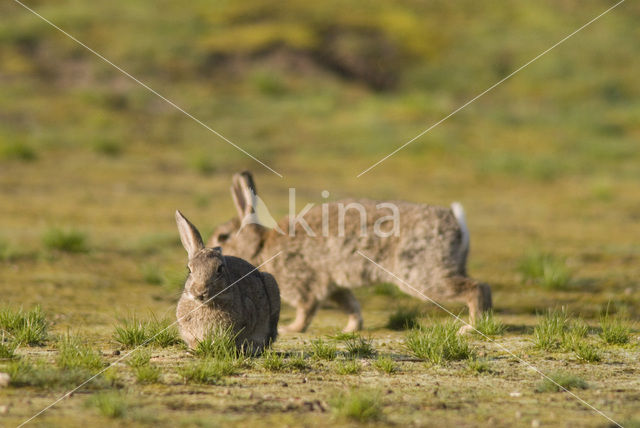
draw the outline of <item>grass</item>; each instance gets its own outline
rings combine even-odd
[[[493,311],[489,311],[483,313],[475,322],[474,328],[481,333],[488,336],[497,336],[502,334],[506,331],[506,326],[498,319],[494,315]]]
[[[553,290],[561,290],[566,288],[570,282],[571,278],[571,273],[567,266],[565,260],[549,253],[533,252],[524,257],[519,264],[518,269],[523,278],[527,282],[531,282],[537,284],[546,289]]]
[[[261,93],[270,96],[281,96],[287,92],[286,86],[279,75],[265,70],[259,70],[253,74],[250,78],[252,82]]]
[[[387,283],[379,283],[373,286],[372,293],[377,296],[394,297],[405,297],[406,295],[399,290],[395,284]]]
[[[354,375],[358,374],[362,371],[362,367],[358,360],[353,359],[344,360],[338,361],[335,365],[335,372],[340,375]]]
[[[128,70],[285,177],[284,181],[118,73],[78,46],[55,38],[47,27],[16,5],[1,5],[0,147],[20,143],[37,155],[35,162],[0,156],[0,233],[17,254],[0,263],[0,304],[29,309],[38,301],[48,316],[50,337],[81,327],[89,344],[107,354],[123,347],[111,340],[113,313],[171,312],[185,277],[185,255],[171,216],[180,207],[196,224],[211,228],[236,214],[229,192],[231,174],[252,169],[259,192],[277,220],[288,213],[287,187],[297,187],[297,213],[309,202],[321,204],[320,191],[329,190],[333,201],[345,197],[422,202],[445,207],[459,197],[467,211],[472,235],[468,266],[473,277],[492,285],[498,318],[513,328],[494,340],[544,370],[563,368],[599,385],[583,393],[588,402],[602,405],[624,420],[637,419],[638,334],[634,329],[626,345],[608,345],[598,335],[599,308],[611,299],[628,308],[629,321],[638,319],[638,240],[630,225],[637,223],[640,152],[637,148],[640,89],[637,83],[640,46],[637,42],[638,7],[628,1],[579,34],[577,38],[464,110],[463,115],[436,128],[356,180],[355,175],[517,67],[608,7],[604,2],[431,2],[356,1],[338,2],[215,2],[165,2],[153,9],[136,2],[34,2],[37,11]],[[366,329],[380,355],[391,355],[403,370],[394,376],[380,375],[371,361],[359,360],[363,375],[339,376],[333,370],[344,354],[344,345],[334,341],[339,351],[335,361],[314,360],[311,373],[265,372],[258,357],[245,378],[230,378],[230,389],[179,384],[176,367],[196,359],[178,345],[153,354],[168,381],[163,386],[138,386],[130,368],[118,366],[132,400],[139,395],[160,426],[253,425],[345,426],[352,421],[330,421],[330,411],[307,411],[316,400],[324,402],[336,388],[373,387],[383,392],[384,412],[394,425],[474,426],[507,424],[553,426],[561,418],[579,427],[609,423],[565,395],[533,394],[534,383],[522,399],[496,400],[495,392],[521,391],[532,377],[502,351],[470,334],[468,341],[484,351],[497,376],[476,377],[467,370],[467,360],[431,368],[409,356],[401,334],[383,328],[397,305],[419,305],[435,315],[440,312],[389,285],[352,290],[362,306]],[[607,364],[582,366],[562,342],[551,351],[530,349],[536,313],[568,302],[596,328],[578,341],[599,347]],[[513,281],[523,248],[540,248],[562,260],[572,277],[564,289],[546,288],[535,280]],[[109,421],[94,409],[81,407],[82,394],[76,394],[44,414],[35,424],[143,425],[131,419]],[[41,402],[51,402],[62,394],[34,389],[19,391],[2,390],[3,424],[16,427]],[[320,308],[307,333],[279,336],[278,349],[312,354],[307,342],[342,327],[344,315]],[[71,226],[88,234],[90,252],[78,255],[46,251],[39,237],[48,225]],[[16,352],[25,362],[42,358],[57,372],[55,341],[47,347],[20,346]],[[192,153],[209,154],[217,169],[207,175],[189,165]],[[160,286],[145,283],[141,269],[146,263],[160,267],[167,281]],[[94,151],[99,139],[118,141],[124,149],[116,158]],[[372,74],[391,71],[393,84],[372,89]],[[294,311],[283,304],[282,320],[294,319]],[[198,207],[197,195],[208,195],[209,207]],[[372,276],[388,277],[362,259]],[[464,306],[446,299],[440,303],[457,311]],[[0,371],[15,361],[1,361]]]
[[[263,353],[262,358],[262,366],[265,370],[273,372],[277,372],[282,371],[286,369],[286,364],[283,356],[279,353],[271,349]]]
[[[373,341],[370,337],[366,338],[359,334],[355,333],[349,333],[338,336],[338,337],[343,343],[349,357],[354,358],[371,358],[375,356],[376,352],[373,346]]]
[[[379,372],[387,374],[392,374],[397,373],[399,369],[398,366],[392,358],[387,356],[379,356],[374,362],[374,366]]]
[[[217,360],[210,358],[204,358],[187,364],[179,368],[178,372],[182,377],[185,383],[208,384],[218,384],[224,377],[232,375],[236,373],[236,368],[232,361],[224,360]]]
[[[588,342],[589,327],[583,320],[579,318],[572,320],[565,307],[561,309],[550,309],[539,320],[538,324],[534,329],[534,346],[539,349],[547,351],[561,350],[567,352],[573,352],[579,360],[592,363],[598,362],[602,360],[602,354],[598,347]]]
[[[546,350],[553,350],[561,347],[565,339],[565,335],[569,327],[569,317],[565,307],[559,310],[555,309],[550,309],[540,318],[538,323],[534,330],[534,346],[539,349]]]
[[[0,342],[0,359],[12,359],[17,356],[15,352],[18,346],[17,342],[10,340],[6,340],[3,333],[2,339],[1,337]]]
[[[20,360],[12,362],[3,369],[11,376],[10,385],[14,387],[35,387],[45,389],[66,389],[75,387],[81,384],[94,375],[92,371],[86,369],[78,368],[70,369],[53,367],[41,360],[34,362]],[[102,389],[111,387],[111,383],[101,375],[99,375],[91,380],[88,384],[83,387],[89,389]]]
[[[413,308],[399,307],[395,312],[390,315],[386,325],[387,328],[396,331],[413,329],[418,327],[419,325],[418,319],[420,315],[419,309]]]
[[[57,346],[58,349],[57,364],[61,369],[85,369],[89,371],[96,371],[104,367],[104,363],[99,352],[94,350],[83,342],[79,337],[71,335],[67,333],[58,341]]]
[[[37,160],[38,156],[36,151],[29,145],[22,142],[16,141],[0,144],[0,159],[17,160],[25,162],[29,162]]]
[[[194,153],[189,159],[189,166],[196,172],[202,175],[207,176],[212,174],[216,171],[216,167],[213,161],[212,155],[205,153]]]
[[[114,140],[105,138],[101,138],[94,143],[93,147],[96,152],[103,155],[110,157],[117,157],[121,155],[123,151],[123,148],[121,144]]]
[[[326,360],[330,361],[335,359],[338,353],[337,348],[333,343],[326,341],[321,338],[318,338],[311,341],[311,351],[313,359],[322,360]]]
[[[455,322],[447,320],[442,322],[437,322],[429,326],[411,330],[405,335],[405,346],[413,356],[426,360],[434,364],[442,364],[448,361],[455,361],[467,359],[473,357],[475,353],[465,336],[457,334],[458,330],[458,326]]]
[[[64,229],[56,227],[52,227],[45,231],[42,236],[42,244],[49,250],[54,250],[69,253],[84,253],[88,251],[88,242],[87,235],[83,232],[73,229]]]
[[[148,344],[149,339],[147,323],[139,319],[135,315],[133,317],[121,320],[119,325],[116,326],[114,331],[113,338],[116,342],[125,347],[131,348],[139,346],[144,344]]]
[[[363,424],[383,420],[382,403],[381,395],[377,392],[368,390],[354,390],[345,393],[340,393],[336,398],[331,401],[332,410],[337,417]]]
[[[300,371],[305,371],[311,368],[306,361],[303,352],[299,352],[288,358],[287,363],[286,361],[288,367],[293,370]]]
[[[141,348],[133,352],[127,359],[127,363],[130,367],[135,368],[146,366],[150,364],[151,355],[151,351],[149,349]]]
[[[196,356],[204,358],[212,358],[220,360],[234,360],[242,356],[243,352],[237,348],[236,340],[238,333],[234,332],[233,325],[226,327],[220,327],[214,328],[207,334],[203,340],[199,342],[193,351]]]
[[[631,328],[628,321],[623,318],[610,316],[608,312],[600,318],[600,325],[601,329],[600,336],[603,341],[607,344],[614,345],[620,345],[629,343],[630,340]]]
[[[8,333],[14,342],[25,345],[34,346],[43,344],[47,338],[48,323],[40,306],[35,306],[34,308],[26,312],[21,308],[16,310],[9,307],[0,308],[0,328]]]
[[[128,399],[124,394],[117,392],[104,392],[102,393],[97,393],[91,396],[87,401],[87,405],[97,408],[100,414],[106,417],[114,419],[122,418],[126,415],[128,407]]]
[[[143,366],[137,367],[133,369],[137,382],[141,384],[148,384],[155,383],[159,382],[161,374],[161,368],[155,365],[148,364]]]
[[[488,362],[486,359],[470,358],[467,363],[467,367],[470,372],[474,374],[478,374],[491,373],[492,371]]]
[[[132,348],[143,345],[146,346],[154,346],[164,348],[181,343],[177,326],[174,321],[167,319],[158,319],[153,313],[150,320],[143,320],[134,315],[128,318],[124,318],[119,321],[119,325],[115,326],[113,336],[113,340],[124,347],[128,348]]]
[[[142,266],[142,273],[143,279],[147,284],[156,285],[161,285],[165,283],[165,278],[160,269],[154,265],[146,264]]]
[[[567,390],[582,389],[587,389],[588,385],[587,382],[578,376],[565,371],[556,371],[546,375],[549,377],[543,379],[538,385],[534,391],[542,393],[549,392],[558,392],[563,390],[563,388]]]
[[[599,349],[595,346],[591,344],[587,343],[577,343],[572,347],[573,351],[578,359],[582,361],[591,363],[600,362],[602,359],[602,354]]]
[[[167,318],[159,319],[153,314],[151,319],[147,325],[147,333],[150,339],[150,344],[157,347],[164,348],[180,344],[181,342],[177,325],[176,326],[175,321]]]
[[[151,357],[151,352],[149,349],[141,348],[128,357],[127,363],[132,369],[138,383],[143,384],[157,383],[159,381],[161,373],[161,368],[150,363]]]
[[[0,261],[3,261],[7,262],[11,261],[16,257],[16,253],[15,251],[9,243],[0,237]]]

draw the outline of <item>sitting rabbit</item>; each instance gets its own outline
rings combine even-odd
[[[320,303],[327,299],[334,301],[348,314],[347,332],[362,329],[362,320],[360,306],[350,289],[386,281],[395,283],[402,291],[423,300],[457,300],[468,304],[472,324],[483,311],[491,310],[492,304],[490,287],[466,276],[466,262],[469,246],[469,236],[461,204],[453,204],[452,209],[400,201],[345,200],[327,203],[310,208],[304,215],[305,224],[286,217],[271,229],[260,224],[258,211],[263,211],[251,173],[245,171],[234,175],[231,191],[239,216],[217,227],[209,241],[209,245],[223,247],[226,253],[244,257],[256,265],[277,253],[283,253],[272,262],[270,270],[278,280],[283,300],[296,308],[296,319],[280,331],[300,332],[307,328]],[[381,206],[397,208],[399,224],[389,224],[387,210],[380,210]],[[363,254],[395,275],[396,279],[361,255]],[[390,233],[389,226],[397,227],[396,233]]]
[[[280,298],[278,286],[272,275],[262,272],[246,261],[236,257],[223,256],[221,248],[205,248],[199,231],[177,210],[175,215],[182,243],[188,254],[188,266],[189,272],[182,295],[178,303],[176,313],[181,336],[190,348],[195,348],[209,333],[218,328],[231,328],[236,337],[236,346],[249,352],[258,354],[276,339],[280,308]]]

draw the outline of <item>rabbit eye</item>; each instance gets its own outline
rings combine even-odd
[[[224,267],[222,264],[220,264],[217,269],[216,273],[218,274],[216,275],[221,275],[223,273]]]
[[[218,242],[224,242],[229,238],[229,234],[225,233],[221,234],[219,234],[217,238]]]

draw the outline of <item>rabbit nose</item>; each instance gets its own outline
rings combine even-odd
[[[195,296],[198,300],[202,301],[205,301],[207,298],[208,294],[206,290],[202,292],[195,295],[197,296]]]

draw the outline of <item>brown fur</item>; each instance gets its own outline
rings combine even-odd
[[[398,236],[377,237],[373,229],[378,218],[390,215],[390,210],[376,208],[380,201],[361,199],[328,203],[329,233],[322,234],[322,206],[314,206],[304,217],[316,236],[311,238],[298,223],[294,237],[289,236],[289,221],[287,216],[278,223],[285,235],[256,224],[248,224],[240,229],[240,220],[234,219],[218,227],[209,241],[209,245],[222,246],[226,253],[245,257],[257,264],[280,251],[283,253],[271,262],[269,269],[277,277],[283,301],[296,307],[296,319],[281,331],[304,331],[308,326],[320,303],[328,298],[334,301],[350,316],[345,331],[354,331],[363,327],[359,304],[349,289],[381,282],[394,282],[403,292],[424,300],[451,300],[464,302],[468,305],[472,322],[478,315],[492,307],[490,287],[466,276],[466,261],[468,250],[463,229],[451,209],[401,201],[391,201],[398,207],[400,216]],[[255,185],[249,172],[234,175],[232,193],[241,218],[251,213],[255,202]],[[356,201],[366,209],[366,236],[361,236],[360,213],[354,209],[345,211],[344,236],[339,236],[338,222],[339,204],[346,205]],[[357,253],[358,250],[412,286],[415,290],[394,278]],[[392,223],[381,226],[382,231],[390,230]]]
[[[176,313],[181,336],[190,348],[195,348],[199,342],[214,329],[231,327],[236,336],[236,345],[250,352],[259,353],[276,339],[280,307],[280,297],[277,283],[271,274],[258,271],[253,265],[237,257],[223,256],[221,248],[205,248],[198,230],[177,210],[176,218],[182,242],[189,255],[188,265],[190,272],[185,284],[183,294],[178,304]]]

